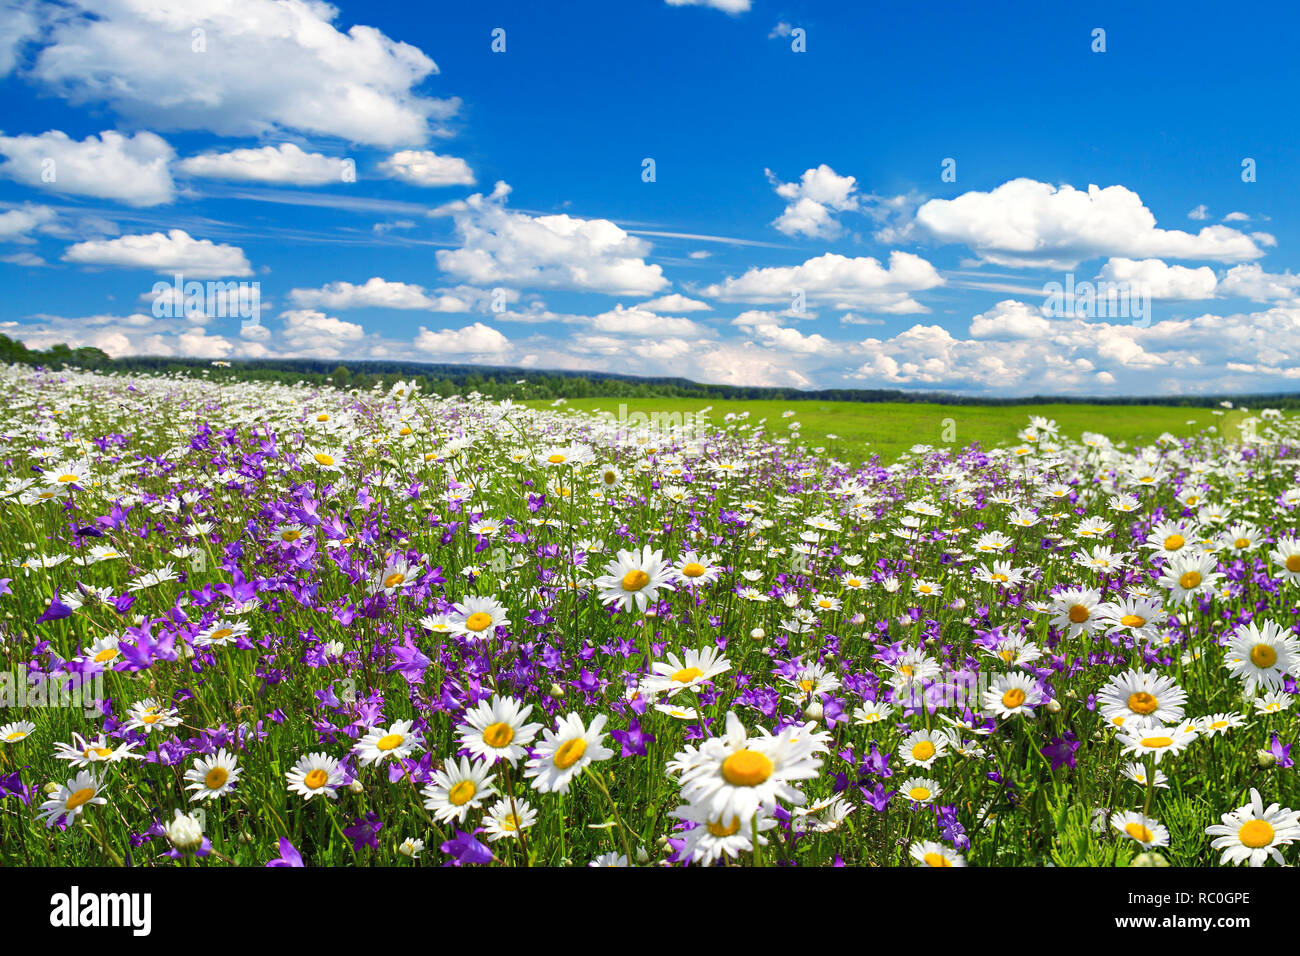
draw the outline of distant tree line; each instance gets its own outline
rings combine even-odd
[[[45,350],[32,350],[21,342],[0,333],[0,363],[39,365],[53,367],[75,366],[90,369],[106,368],[114,364],[109,355],[97,347],[72,348],[62,343],[56,344]]]
[[[76,366],[124,373],[143,372],[185,375],[219,381],[265,381],[292,384],[300,382],[344,390],[389,387],[400,380],[417,382],[423,391],[443,396],[476,392],[493,399],[538,400],[597,398],[681,398],[702,400],[751,400],[931,403],[988,406],[1054,404],[1146,405],[1204,407],[1226,400],[1252,407],[1300,408],[1300,393],[1238,395],[1093,397],[1041,395],[1002,398],[937,392],[918,392],[887,389],[843,389],[803,390],[781,387],[710,385],[672,377],[637,377],[613,373],[542,371],[506,367],[371,360],[340,363],[304,358],[232,360],[215,365],[206,359],[144,356],[112,358],[98,348],[70,348],[62,343],[44,351],[30,350],[21,343],[0,334],[0,361],[55,367]]]

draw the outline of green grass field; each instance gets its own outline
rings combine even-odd
[[[1147,444],[1166,431],[1182,437],[1214,424],[1218,429],[1231,428],[1234,438],[1241,412],[1196,407],[1065,404],[1000,406],[800,401],[713,401],[671,398],[628,399],[591,398],[569,400],[566,407],[585,412],[632,413],[694,414],[707,407],[709,420],[720,423],[726,414],[749,411],[751,423],[766,418],[771,433],[789,433],[789,422],[800,421],[803,444],[823,447],[843,459],[860,460],[879,453],[882,461],[891,462],[915,444],[962,447],[978,441],[984,447],[1011,444],[1033,414],[1056,420],[1063,432],[1077,438],[1084,430],[1105,433],[1114,443]],[[797,414],[783,420],[782,413],[791,410]],[[551,402],[533,402],[535,407],[547,407]]]

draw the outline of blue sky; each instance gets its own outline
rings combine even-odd
[[[1300,292],[1293,87],[1283,80],[1298,16],[1280,9],[1261,17],[1219,4],[1089,4],[1062,11],[1041,3],[900,5],[742,0],[336,5],[268,0],[98,0],[57,5],[0,0],[0,279],[6,292],[0,330],[36,346],[96,344],[114,354],[391,358],[674,375],[735,384],[947,390],[978,394],[1140,394],[1293,390],[1300,371]],[[256,283],[257,320],[169,301],[154,285],[181,281]],[[1112,305],[1048,302],[1044,286],[1112,282]]]

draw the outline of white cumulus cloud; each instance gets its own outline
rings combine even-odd
[[[237,149],[227,152],[208,152],[181,160],[177,165],[180,170],[193,176],[231,181],[307,185],[320,185],[345,181],[345,176],[355,173],[355,166],[350,160],[305,151],[293,143],[285,143],[275,146]]]
[[[787,235],[815,238],[835,238],[841,231],[841,226],[834,213],[859,209],[855,177],[838,175],[829,165],[822,164],[804,171],[799,182],[791,183],[780,182],[770,169],[764,171],[777,194],[788,202],[783,214],[772,223],[778,230]]]
[[[171,202],[175,193],[169,166],[175,152],[167,142],[155,134],[142,131],[129,136],[111,130],[76,141],[57,129],[38,135],[0,136],[0,153],[5,157],[0,172],[22,183],[57,192],[117,201],[132,206],[145,207]]]
[[[235,246],[194,239],[185,230],[173,229],[166,233],[129,235],[109,240],[93,240],[75,244],[67,249],[62,258],[66,261],[79,264],[149,269],[162,273],[182,273],[194,279],[230,276],[251,276],[252,270],[242,250]]]
[[[850,258],[832,253],[809,259],[799,266],[754,268],[737,277],[730,277],[703,290],[704,295],[722,300],[756,303],[790,303],[794,294],[801,290],[810,301],[823,301],[835,308],[868,308],[892,314],[927,311],[909,293],[942,285],[944,281],[930,262],[912,253],[893,251],[886,267],[873,257]]]
[[[1109,259],[1100,272],[1099,279],[1117,283],[1126,283],[1132,288],[1153,299],[1178,300],[1194,300],[1214,297],[1218,279],[1213,269],[1207,266],[1195,268],[1168,264],[1157,258],[1139,260],[1117,257]]]
[[[1120,185],[1101,188],[1091,184],[1086,191],[1020,178],[1007,182],[988,192],[970,191],[951,200],[933,198],[919,207],[915,220],[918,226],[939,240],[966,244],[988,262],[1017,267],[1038,266],[1067,269],[1093,257],[1165,258],[1241,262],[1262,256],[1258,239],[1221,225],[1204,227],[1197,233],[1157,228],[1155,216],[1144,206],[1138,194]]]
[[[395,153],[379,165],[380,170],[389,176],[417,186],[437,187],[457,185],[473,186],[476,180],[473,173],[466,161],[458,157],[438,155],[430,151],[404,150]]]
[[[200,129],[227,136],[257,136],[288,128],[380,146],[419,145],[427,140],[432,126],[454,113],[459,102],[417,95],[414,88],[438,70],[435,63],[417,47],[391,39],[374,27],[357,24],[342,32],[334,26],[338,8],[318,0],[192,0],[182,3],[153,0],[76,0],[57,18],[28,75],[76,104],[104,103],[133,123],[159,129]]]
[[[490,197],[477,194],[444,208],[452,216],[461,245],[458,249],[437,251],[438,266],[448,274],[475,285],[503,285],[581,290],[619,295],[649,295],[668,285],[660,266],[644,262],[651,246],[644,240],[630,235],[610,220],[578,218],[563,214],[534,217],[503,208],[510,187],[500,182]]]
[[[510,348],[509,340],[500,332],[480,322],[462,328],[433,331],[421,326],[414,340],[415,348],[435,356],[457,355],[462,356],[474,355],[492,356],[507,352]]]

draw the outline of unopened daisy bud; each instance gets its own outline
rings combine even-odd
[[[657,609],[653,607],[648,607],[644,613],[644,617],[653,618],[657,617]]]
[[[854,626],[861,626],[866,623],[866,618],[865,614],[858,612],[851,616],[849,623]]]
[[[1261,768],[1266,769],[1270,768],[1276,765],[1277,759],[1274,753],[1271,750],[1259,749],[1256,754],[1257,765]]]
[[[667,835],[660,835],[656,842],[657,848],[662,852],[668,854],[674,853],[674,848],[669,843]]]
[[[764,639],[766,635],[764,628],[755,628],[751,630],[750,635],[751,639],[758,641]]]
[[[636,855],[637,862],[640,864],[645,864],[649,862],[650,856],[644,846],[639,846]]]
[[[188,814],[184,814],[179,810],[175,810],[173,820],[164,826],[166,837],[173,846],[182,853],[192,851],[201,845],[203,837],[203,831],[202,826],[197,818]]]
[[[549,689],[549,693],[552,698],[559,699],[563,698],[565,695],[564,689],[557,683],[553,682]]]
[[[349,791],[354,794],[360,794],[364,792],[364,788],[360,780],[354,778],[348,786]]]
[[[59,787],[58,783],[50,782],[43,787],[43,790],[46,795],[52,795],[58,791]]]
[[[1061,709],[1061,705],[1057,699],[1053,698],[1047,701],[1044,708],[1050,713],[1059,713]]]
[[[823,705],[818,701],[813,700],[803,711],[805,717],[813,721],[818,721],[822,719],[824,711]]]
[[[255,841],[253,835],[247,830],[240,830],[237,835],[237,841],[242,844],[250,844]]]
[[[958,597],[951,604],[952,609],[960,611],[966,607],[966,602],[964,598]]]
[[[1130,865],[1134,867],[1167,867],[1170,865],[1168,861],[1161,853],[1155,852],[1145,852],[1135,856]]]

